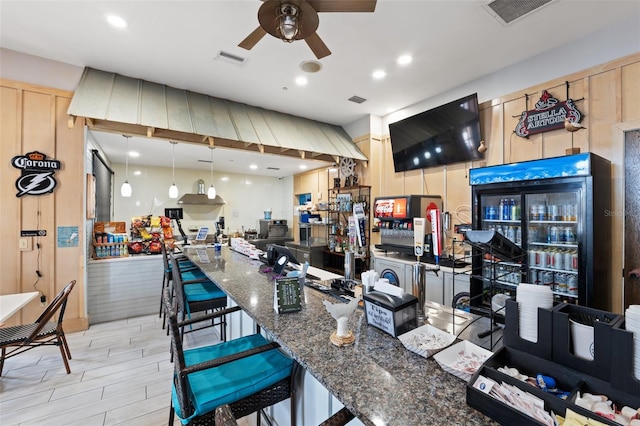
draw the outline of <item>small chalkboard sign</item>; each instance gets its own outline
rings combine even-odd
[[[297,312],[301,310],[301,290],[298,277],[283,277],[275,280],[274,305],[274,310],[279,313]]]

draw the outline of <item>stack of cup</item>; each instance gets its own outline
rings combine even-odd
[[[640,305],[630,305],[625,311],[625,330],[633,332],[633,363],[634,375],[636,379],[640,380]]]

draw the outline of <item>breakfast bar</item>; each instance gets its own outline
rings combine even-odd
[[[363,423],[369,425],[411,425],[444,424],[484,425],[495,424],[492,420],[466,405],[465,382],[441,369],[434,359],[426,359],[405,349],[400,341],[374,327],[368,326],[362,309],[358,309],[349,317],[349,327],[355,336],[354,344],[339,348],[330,342],[330,335],[336,328],[336,322],[326,310],[321,300],[333,298],[307,286],[303,291],[303,310],[294,313],[278,314],[273,309],[274,277],[270,272],[261,272],[262,262],[250,258],[227,247],[222,247],[222,254],[214,253],[213,249],[206,249],[206,255],[193,249],[185,251],[192,260],[259,326],[264,334],[281,345],[282,349],[295,360]],[[479,327],[488,325],[479,321],[462,332],[461,337],[476,335]],[[302,403],[303,411],[307,405],[315,402]],[[297,398],[303,397],[303,392],[297,392]]]

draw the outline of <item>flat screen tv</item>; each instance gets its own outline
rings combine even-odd
[[[389,125],[391,143],[395,172],[399,172],[483,159],[485,155],[478,151],[481,139],[481,135],[477,94],[473,94],[415,115]]]

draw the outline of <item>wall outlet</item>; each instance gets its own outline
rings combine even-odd
[[[32,250],[32,238],[30,237],[23,237],[19,239],[19,250],[22,251],[28,251]]]

